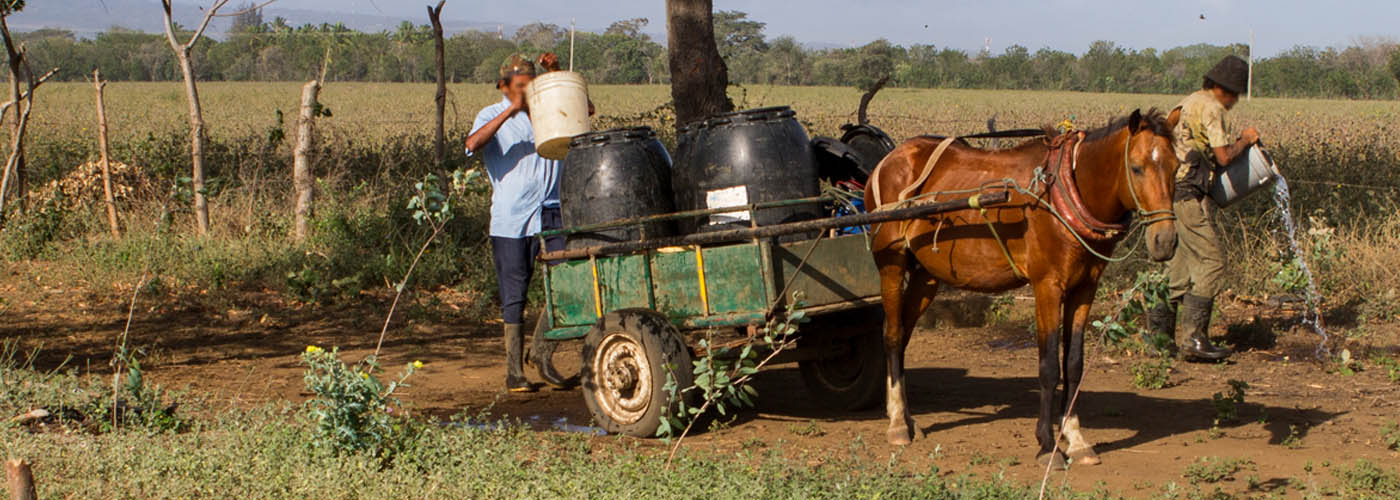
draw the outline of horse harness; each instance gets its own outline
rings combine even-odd
[[[1034,198],[1053,213],[1062,223],[1088,249],[1101,258],[1109,259],[1088,247],[1088,242],[1117,242],[1129,233],[1135,216],[1139,225],[1144,226],[1177,219],[1171,209],[1144,211],[1131,178],[1131,135],[1124,149],[1124,175],[1135,206],[1117,222],[1104,222],[1093,216],[1084,205],[1075,181],[1079,148],[1086,135],[1083,131],[1071,131],[1046,140],[1049,149],[1044,162],[1034,173],[1030,182],[1031,190],[1016,187],[1014,179],[1005,179],[1003,187],[1012,187]],[[893,206],[909,201],[912,194],[918,191],[927,180],[942,155],[959,137],[947,137],[942,139],[925,163],[917,180],[901,190]],[[970,207],[977,209],[1017,278],[1024,280],[1028,277],[1015,262],[1006,243],[988,217],[986,208],[980,204],[978,193],[969,198]],[[881,163],[871,175],[871,186],[878,211],[891,207],[883,204],[879,185]],[[908,226],[912,221],[901,221],[901,229],[906,249],[912,248],[908,236]],[[1046,185],[1046,193],[1033,192],[1037,183]],[[1048,196],[1049,204],[1043,199]]]

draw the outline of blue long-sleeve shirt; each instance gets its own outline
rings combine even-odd
[[[527,113],[521,111],[505,121],[491,140],[478,151],[467,150],[468,155],[480,152],[493,188],[489,236],[516,238],[532,236],[541,231],[541,208],[546,207],[557,207],[560,163],[536,155],[532,125]],[[499,102],[483,109],[476,116],[471,133],[475,132],[510,107],[510,101],[504,98]]]

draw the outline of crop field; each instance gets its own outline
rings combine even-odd
[[[841,413],[804,397],[797,368],[766,369],[756,380],[757,408],[716,419],[668,463],[668,443],[588,433],[589,414],[576,390],[509,395],[499,387],[505,372],[486,229],[489,187],[480,180],[455,192],[448,221],[413,269],[383,345],[381,378],[407,370],[378,454],[321,447],[310,398],[321,346],[352,364],[373,352],[395,292],[433,228],[416,221],[409,202],[430,173],[445,184],[454,170],[479,167],[460,148],[477,111],[501,98],[488,84],[450,85],[447,105],[448,165],[433,162],[433,85],[328,82],[319,98],[331,114],[318,120],[313,167],[318,189],[311,240],[293,245],[291,161],[300,82],[200,84],[207,131],[211,235],[195,237],[190,209],[187,107],[180,83],[109,83],[106,98],[122,236],[110,236],[92,162],[98,158],[92,85],[48,82],[39,91],[28,138],[29,210],[10,212],[0,238],[5,277],[0,286],[0,450],[35,461],[42,497],[477,497],[1036,498],[1045,471],[1032,457],[1035,357],[1028,289],[993,297],[948,292],[936,302],[909,346],[912,410],[921,427],[913,445],[897,450],[884,445],[884,409]],[[1084,432],[1099,443],[1105,464],[1054,473],[1047,488],[1052,498],[1394,498],[1400,491],[1400,201],[1400,102],[1254,98],[1226,115],[1232,129],[1255,125],[1289,181],[1297,251],[1280,236],[1280,206],[1262,193],[1220,213],[1232,284],[1222,297],[1215,335],[1241,351],[1226,365],[1193,364],[1160,359],[1133,333],[1136,319],[1116,314],[1134,303],[1134,285],[1161,268],[1140,256],[1110,266],[1096,303],[1086,371]],[[1071,119],[1080,127],[1093,128],[1134,109],[1169,108],[1183,96],[888,88],[869,105],[869,121],[896,138],[1039,127]],[[860,93],[852,88],[732,86],[730,96],[739,109],[789,104],[812,136],[839,136],[841,124],[854,122]],[[595,128],[652,125],[669,148],[675,143],[668,85],[590,86]],[[1325,355],[1288,301],[1305,290],[1295,256],[1312,269],[1329,335]],[[149,385],[122,386],[123,402],[113,399],[113,366]],[[14,418],[38,407],[67,411],[38,425]]]

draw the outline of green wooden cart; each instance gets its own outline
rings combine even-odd
[[[610,432],[643,437],[653,436],[664,412],[673,407],[669,392],[663,389],[668,376],[682,388],[692,384],[692,342],[699,332],[721,332],[742,344],[774,315],[786,312],[786,301],[796,295],[811,321],[800,328],[796,349],[783,352],[776,362],[797,362],[807,388],[827,406],[849,409],[869,408],[883,399],[884,364],[878,275],[864,234],[833,235],[833,229],[924,217],[940,212],[970,208],[967,198],[849,216],[622,243],[544,253],[540,258],[559,262],[544,271],[545,304],[535,331],[530,358],[543,380],[558,388],[581,384],[585,401],[598,426]],[[690,217],[829,201],[823,197],[719,209],[692,211],[554,231],[543,236],[593,231],[669,218]],[[554,367],[553,356],[560,341],[583,339],[578,377],[561,377]],[[1005,200],[1005,192],[982,193],[973,203],[994,204]],[[782,241],[801,234],[797,241]]]

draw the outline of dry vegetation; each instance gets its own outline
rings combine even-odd
[[[53,189],[36,197],[38,209],[6,229],[6,249],[12,260],[36,258],[54,262],[45,272],[66,271],[86,283],[132,283],[146,265],[145,248],[163,247],[153,264],[174,283],[194,290],[247,285],[282,289],[301,299],[318,300],[383,288],[386,276],[402,269],[402,252],[417,233],[402,222],[406,189],[432,169],[432,85],[421,84],[330,83],[321,95],[334,116],[322,120],[315,172],[319,180],[318,237],[311,253],[293,251],[287,241],[290,212],[290,143],[299,84],[285,83],[206,83],[202,89],[211,140],[209,159],[213,243],[184,240],[190,220],[181,197],[188,194],[183,102],[179,85],[167,83],[113,83],[107,90],[115,160],[135,166],[120,180],[132,190],[121,203],[122,223],[131,229],[127,241],[109,241],[96,222],[97,199],[66,200],[73,209],[49,212],[43,208]],[[1394,244],[1400,175],[1400,102],[1257,99],[1241,103],[1228,119],[1232,126],[1257,125],[1291,180],[1304,248],[1320,276],[1329,307],[1345,307],[1349,318],[1390,319],[1397,313],[1393,304],[1400,283],[1389,270],[1400,265]],[[872,103],[870,120],[898,139],[924,133],[967,133],[984,131],[993,116],[999,129],[1039,126],[1072,117],[1083,126],[1093,126],[1134,108],[1170,107],[1180,96],[960,90],[886,89]],[[34,119],[29,164],[37,185],[74,174],[96,156],[91,89],[83,84],[56,83],[44,88]],[[1274,233],[1274,206],[1268,196],[1257,196],[1225,212],[1222,221],[1241,279],[1235,293],[1258,296],[1285,291],[1275,278],[1285,257]],[[735,87],[730,92],[739,107],[792,104],[812,135],[836,135],[841,124],[853,121],[858,91],[846,87]],[[486,257],[480,248],[485,198],[478,196],[464,207],[450,242],[426,270],[428,285],[456,285],[464,291],[490,290],[491,276],[461,262]],[[593,86],[601,126],[651,124],[671,143],[667,86]],[[457,147],[479,109],[499,98],[488,85],[450,85],[447,124],[452,166],[473,166]],[[344,244],[349,240],[391,242],[367,249]],[[150,240],[163,233],[170,236],[159,246]],[[382,265],[364,266],[351,262],[369,259]],[[1141,262],[1119,267],[1139,269]]]

